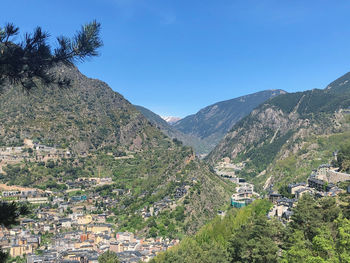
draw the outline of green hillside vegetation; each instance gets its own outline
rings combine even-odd
[[[98,150],[92,157],[64,159],[56,162],[32,162],[4,167],[5,173],[1,174],[1,180],[11,185],[36,186],[44,190],[48,189],[58,191],[66,189],[65,181],[74,180],[81,177],[113,177],[113,185],[96,188],[95,192],[103,196],[109,196],[117,200],[119,205],[112,209],[116,216],[115,221],[120,229],[135,232],[143,230],[150,230],[149,236],[181,237],[183,233],[193,232],[202,224],[215,215],[217,210],[229,202],[229,194],[233,191],[234,187],[212,173],[206,165],[196,160],[184,164],[184,159],[194,156],[190,147],[175,147],[171,140],[166,144],[161,147],[140,153],[134,153],[135,158],[117,160],[106,150]],[[144,220],[134,213],[150,206],[166,197],[173,199],[176,189],[185,185],[190,187],[190,191],[186,197],[178,201],[175,210],[168,209],[157,216]],[[131,193],[127,195],[124,194],[120,196],[112,192],[113,189],[123,189],[126,193],[130,189]],[[105,209],[102,205],[101,210]]]
[[[266,213],[272,205],[266,200],[257,200],[251,205],[239,210],[231,209],[223,219],[217,217],[201,229],[195,236],[186,238],[177,246],[159,255],[150,262],[156,263],[171,262],[195,262],[239,262],[243,263],[284,262],[349,262],[350,250],[349,242],[350,234],[349,205],[347,196],[341,196],[346,205],[341,206],[337,205],[336,200],[331,198],[315,199],[307,194],[299,201],[297,206],[293,209],[294,213],[292,217],[293,221],[285,227],[278,221],[267,219]]]
[[[258,217],[259,218],[263,217],[271,207],[271,203],[264,200],[258,200],[252,204],[252,205],[240,210],[234,209],[229,210],[224,218],[217,216],[216,218],[199,230],[197,234],[192,237],[186,237],[179,245],[174,247],[159,255],[151,261],[152,263],[169,262],[175,263],[180,262],[186,263],[189,262],[229,262],[228,259],[229,254],[227,250],[229,245],[229,241],[235,233],[238,233],[241,228]]]
[[[214,174],[207,165],[196,159],[192,149],[183,145],[177,140],[173,140],[165,135],[119,94],[113,91],[103,82],[85,77],[75,68],[62,66],[54,69],[54,73],[71,81],[71,87],[63,88],[53,85],[47,87],[38,81],[38,87],[26,94],[19,86],[4,85],[0,97],[0,146],[23,145],[23,140],[27,138],[45,145],[69,150],[74,156],[70,158],[61,158],[45,162],[25,160],[21,163],[3,167],[4,173],[0,175],[2,182],[26,186],[36,186],[42,189],[62,190],[66,188],[65,182],[82,177],[112,177],[114,184],[110,189],[94,189],[101,194],[109,195],[118,200],[118,204],[113,209],[115,216],[114,221],[120,229],[138,232],[151,236],[180,236],[184,233],[192,233],[216,214],[218,209],[228,203],[233,187]],[[142,219],[140,211],[167,197],[173,198],[177,187],[190,187],[186,197],[175,200],[174,208],[164,210],[160,215],[152,217],[147,220]],[[123,189],[125,194],[118,196],[111,189]],[[35,149],[29,154],[34,157],[38,154]],[[101,204],[101,212],[107,208]]]
[[[313,136],[304,141],[304,145],[295,153],[290,154],[287,158],[281,159],[278,160],[271,165],[268,170],[268,174],[275,174],[274,182],[276,189],[277,189],[292,182],[306,181],[307,177],[311,174],[312,170],[316,169],[320,165],[326,163],[332,163],[334,159],[333,154],[334,152],[343,147],[344,142],[350,143],[350,132],[343,132],[345,133],[334,134],[327,136]],[[259,180],[263,179],[264,175],[258,178],[254,178],[254,182],[259,184]],[[335,165],[339,165],[336,162]]]
[[[290,152],[288,156],[283,158],[279,155],[276,155],[272,162],[267,168],[266,174],[255,176],[256,173],[243,171],[238,173],[238,175],[249,178],[255,185],[260,186],[258,189],[262,190],[261,187],[269,177],[274,174],[273,181],[276,190],[293,182],[305,182],[313,170],[317,168],[319,165],[327,163],[332,163],[334,159],[333,153],[343,148],[344,142],[346,143],[350,142],[350,131],[328,135],[314,135],[302,141],[302,146],[295,152]],[[333,165],[340,166],[337,162]],[[342,156],[341,150],[339,155]],[[283,147],[289,147],[288,146],[281,146]]]
[[[307,117],[313,114],[332,113],[341,108],[345,108],[349,107],[350,101],[349,95],[350,91],[342,89],[338,90],[323,89],[325,90],[314,89],[309,91],[287,94],[278,98],[273,98],[268,104],[276,106],[280,109],[286,113],[290,113],[294,110],[296,105],[299,103],[297,110],[301,117]]]
[[[331,162],[333,158],[333,151],[339,150],[344,141],[349,140],[349,130],[350,130],[348,109],[350,105],[350,74],[346,74],[331,84],[324,90],[314,90],[280,95],[271,99],[257,108],[249,115],[238,122],[222,141],[209,155],[207,159],[213,164],[225,157],[230,157],[233,162],[245,162],[245,167],[239,174],[255,183],[259,190],[272,184],[277,188],[289,183],[306,179],[309,174],[321,164]]]
[[[335,162],[335,164],[339,167],[341,171],[348,173],[350,173],[350,139],[345,142],[344,144],[344,140],[340,148],[340,150],[337,155],[337,159]]]

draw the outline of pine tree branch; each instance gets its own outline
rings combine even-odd
[[[49,73],[51,68],[58,64],[63,63],[69,66],[73,66],[76,62],[83,62],[87,59],[99,55],[98,49],[103,45],[100,35],[101,27],[100,23],[94,21],[83,26],[71,39],[64,36],[57,37],[57,47],[52,51],[51,47],[48,43],[49,33],[44,31],[38,26],[31,35],[29,32],[24,35],[24,41],[20,43],[12,42],[11,38],[19,33],[19,28],[10,23],[6,24],[4,28],[0,28],[0,81],[8,80],[14,84],[21,84],[25,89],[29,89],[35,85],[34,79],[36,78],[47,83],[54,83],[55,79]]]

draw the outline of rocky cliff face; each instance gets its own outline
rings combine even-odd
[[[329,85],[329,87],[323,90],[315,90],[281,95],[266,102],[254,110],[246,117],[236,124],[232,129],[209,155],[208,159],[212,164],[224,157],[229,157],[235,162],[245,162],[246,166],[241,175],[246,176],[262,185],[266,187],[274,182],[274,178],[281,177],[271,173],[277,172],[273,169],[277,161],[287,159],[292,155],[297,153],[313,138],[319,136],[330,136],[334,134],[345,132],[347,124],[344,121],[344,115],[340,113],[342,109],[347,109],[350,105],[350,86],[344,87],[350,78],[349,74],[342,76],[341,81],[338,80]],[[269,179],[268,184],[265,184],[267,179]],[[339,83],[346,83],[340,86]]]

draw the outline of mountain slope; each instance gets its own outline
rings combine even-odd
[[[144,107],[136,105],[133,106],[138,110],[151,122],[155,125],[164,133],[168,136],[172,138],[176,138],[180,139],[180,137],[185,136],[185,135],[180,132],[172,127],[169,123],[160,116],[156,114],[148,109]]]
[[[202,140],[202,143],[206,145],[205,153],[209,153],[223,137],[233,126],[238,121],[247,115],[256,107],[270,98],[285,93],[283,90],[267,90],[248,95],[225,101],[219,102],[201,109],[198,113],[185,117],[174,124],[174,127],[183,133],[198,137]]]
[[[152,124],[126,100],[101,81],[87,78],[76,69],[62,66],[55,69],[53,73],[71,80],[71,86],[64,88],[54,85],[48,86],[38,81],[38,87],[27,93],[20,88],[9,84],[1,86],[0,101],[0,146],[21,146],[24,139],[30,139],[45,145],[70,150],[74,155],[70,158],[57,159],[50,165],[46,165],[39,161],[35,162],[24,161],[18,164],[4,166],[4,172],[0,177],[6,183],[36,186],[45,189],[55,182],[64,182],[82,177],[94,177],[101,176],[113,178],[113,188],[121,189],[129,194],[117,196],[111,191],[107,193],[117,201],[113,209],[117,226],[127,230],[147,232],[149,228],[148,221],[141,218],[140,211],[149,210],[155,203],[167,199],[173,200],[174,205],[148,220],[158,221],[160,217],[172,215],[171,211],[176,208],[182,213],[181,222],[169,217],[172,228],[161,233],[173,234],[193,231],[216,213],[217,209],[228,201],[231,187],[210,171],[208,166],[196,159],[191,148],[182,146],[179,142],[171,140]],[[176,191],[184,188],[188,189],[182,198],[174,198]]]
[[[319,162],[328,161],[332,157],[332,152],[343,139],[348,137],[348,114],[342,109],[347,109],[350,105],[350,74],[348,73],[332,83],[325,89],[285,94],[271,99],[257,108],[249,115],[236,124],[215,149],[209,154],[208,159],[212,164],[224,157],[229,157],[234,162],[245,162],[245,167],[240,174],[249,178],[261,186],[267,187],[272,184],[279,185],[296,180],[295,176],[299,176],[298,179],[304,179],[310,171],[318,166]],[[299,171],[298,175],[293,171]]]
[[[169,137],[173,139],[175,139],[175,138],[180,141],[185,145],[190,146],[200,151],[204,150],[202,140],[195,136],[185,134],[175,128],[169,123],[160,116],[158,115],[146,108],[141,106],[134,105],[136,109],[140,111],[148,120],[156,126],[165,134]]]

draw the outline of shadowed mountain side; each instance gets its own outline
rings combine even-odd
[[[196,151],[202,154],[207,154],[217,145],[224,136],[233,126],[237,122],[247,115],[255,108],[267,100],[275,96],[287,93],[282,90],[266,90],[263,91],[236,98],[230,100],[218,102],[202,109],[197,113],[193,115],[190,115],[180,120],[173,125],[176,129],[187,135],[193,136],[199,138],[202,144],[202,149],[200,150],[196,148]]]

